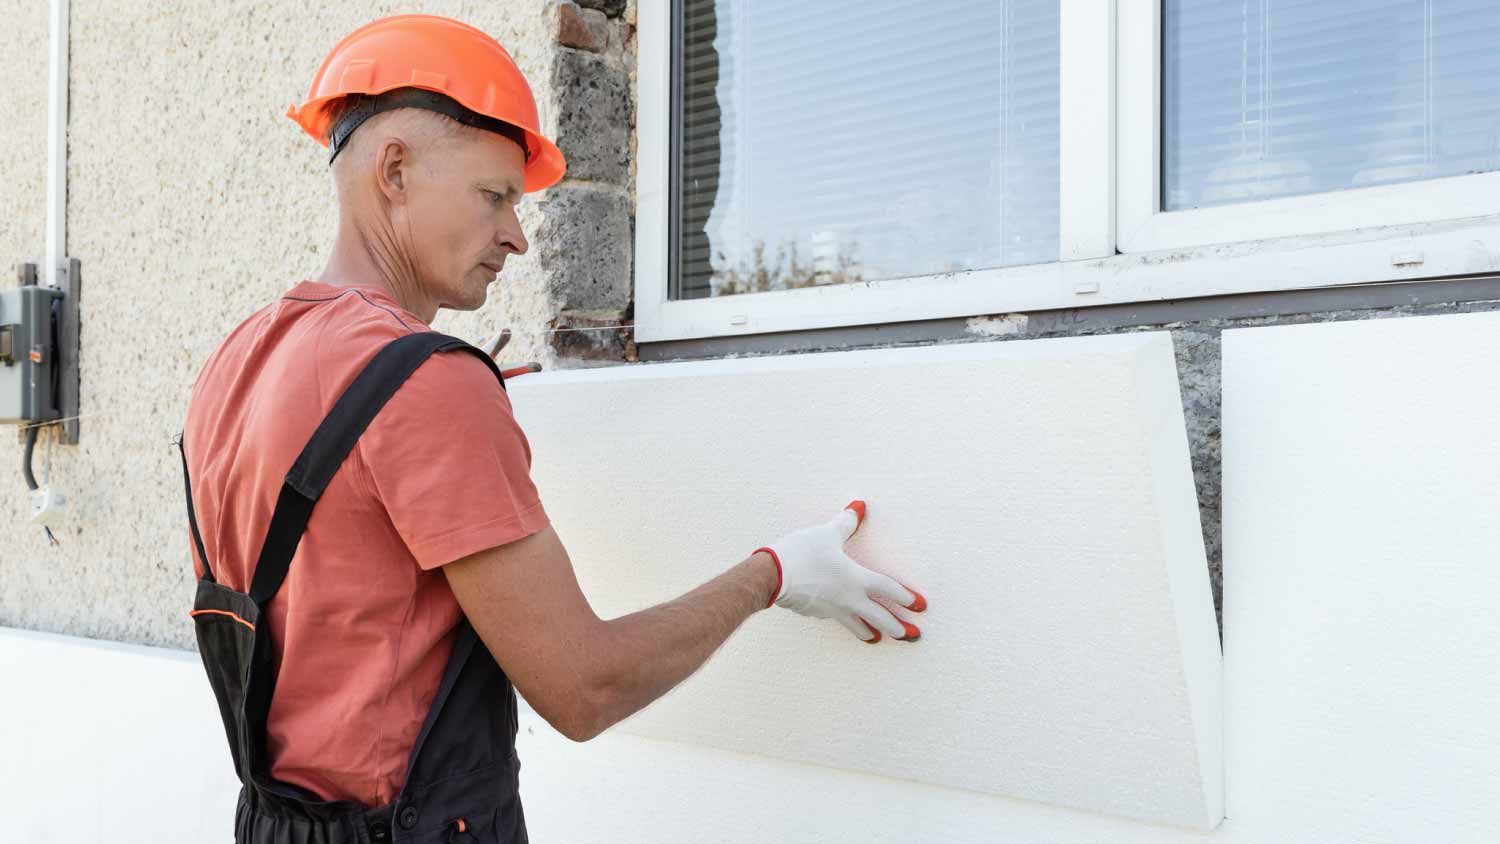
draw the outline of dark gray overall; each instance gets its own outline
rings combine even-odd
[[[285,478],[253,575],[248,595],[215,582],[195,517],[184,445],[183,464],[190,528],[205,571],[197,586],[193,615],[201,657],[216,696],[241,787],[235,819],[235,841],[244,844],[379,844],[383,842],[527,842],[518,789],[518,761],[515,754],[516,700],[511,683],[466,620],[461,623],[438,690],[408,760],[405,785],[392,804],[370,809],[349,801],[325,802],[300,788],[271,779],[266,751],[266,722],[276,682],[274,654],[267,627],[260,623],[268,603],[278,592],[317,501],[359,437],[398,388],[433,352],[469,351],[482,359],[505,387],[499,371],[486,354],[458,339],[431,331],[399,337],[381,349],[344,392],[312,436]]]

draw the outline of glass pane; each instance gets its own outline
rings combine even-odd
[[[1163,8],[1163,93],[1164,207],[1173,210],[1500,170],[1500,3],[1495,0],[1165,0]]]
[[[679,254],[674,299],[916,276],[1048,261],[1058,257],[1058,0],[958,0],[918,5],[894,0],[684,0],[677,233]]]

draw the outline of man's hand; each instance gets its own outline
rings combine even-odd
[[[900,641],[916,641],[920,636],[920,629],[894,615],[892,611],[874,599],[881,598],[918,613],[926,609],[925,598],[889,577],[861,566],[844,553],[843,546],[863,522],[865,511],[864,501],[853,501],[830,522],[792,533],[770,546],[757,551],[769,553],[780,571],[781,585],[771,603],[810,617],[835,619],[858,638],[871,644],[881,641],[882,633]]]

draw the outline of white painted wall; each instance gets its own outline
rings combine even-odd
[[[1285,823],[1297,831],[1287,842],[1500,842],[1500,428],[1500,396],[1494,368],[1500,357],[1500,314],[1490,313],[1226,331],[1223,348],[1224,616],[1230,759],[1230,816],[1249,824]]]
[[[1212,828],[1222,817],[1220,653],[1170,338],[1165,333],[777,357],[554,373],[515,381],[510,396],[533,447],[533,476],[590,598],[605,617],[641,609],[689,589],[786,531],[830,517],[852,497],[868,501],[869,519],[851,546],[853,555],[925,592],[930,602],[919,644],[865,646],[838,626],[777,610],[757,615],[699,674],[619,728],[627,733],[1198,828]]]

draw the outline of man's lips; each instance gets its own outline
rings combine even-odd
[[[491,272],[497,275],[502,271],[502,267],[500,264],[489,262],[481,262],[481,265]]]

